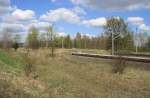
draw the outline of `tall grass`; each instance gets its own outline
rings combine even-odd
[[[144,70],[128,67],[134,65],[134,63],[132,62],[126,66],[126,70],[122,69],[120,65],[120,64],[125,65],[124,61],[120,60],[118,60],[115,64],[115,71],[117,68],[117,73],[120,72],[125,72],[121,75],[117,74],[112,74],[112,65],[111,67],[112,61],[109,60],[90,58],[71,56],[71,52],[75,50],[64,50],[66,49],[60,50],[56,50],[56,54],[55,58],[50,57],[46,57],[50,50],[44,49],[40,49],[38,50],[31,50],[27,59],[27,64],[33,64],[31,65],[37,69],[33,71],[38,74],[38,78],[35,79],[31,77],[21,77],[24,79],[13,79],[14,83],[16,83],[18,87],[23,88],[21,89],[17,89],[22,91],[22,89],[27,91],[31,93],[29,94],[35,95],[39,95],[35,97],[38,98],[149,98],[150,94],[149,92],[150,90],[150,76],[149,78],[150,71],[146,70],[142,69]],[[19,56],[15,56],[11,55],[10,58],[16,58]],[[2,86],[3,89],[6,85],[4,83],[4,87]],[[24,86],[20,85],[21,82]],[[25,50],[21,51],[25,53]],[[4,92],[8,90],[4,89]],[[117,67],[116,64],[120,66]],[[10,67],[12,63],[10,63]],[[37,87],[38,85],[38,89],[36,89]],[[140,63],[143,64],[144,66],[144,63]],[[24,61],[26,61],[25,58]],[[7,61],[2,61],[5,62]],[[13,91],[8,91],[11,92]],[[23,97],[18,97],[21,98]]]
[[[126,67],[126,62],[123,58],[122,60],[122,56],[119,56],[119,59],[115,60],[112,65],[112,72],[115,73],[123,74],[124,71]]]

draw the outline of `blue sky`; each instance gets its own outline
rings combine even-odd
[[[7,3],[9,4],[4,7],[9,7],[9,11],[7,14],[3,15],[4,13],[1,14],[4,16],[1,20],[3,24],[0,25],[2,27],[9,27],[12,29],[11,26],[14,27],[16,26],[17,30],[13,30],[21,33],[26,34],[28,33],[27,27],[30,27],[31,25],[35,25],[43,31],[42,27],[52,23],[56,25],[55,26],[56,32],[58,32],[63,35],[64,34],[69,34],[73,36],[78,32],[89,35],[90,36],[95,36],[101,34],[103,31],[103,27],[106,23],[106,18],[109,17],[114,16],[118,16],[122,17],[125,21],[129,23],[131,29],[136,29],[133,27],[137,26],[141,32],[142,31],[149,32],[150,30],[150,1],[148,0],[95,0],[10,0],[12,1],[6,0],[0,0],[0,2],[3,2]],[[23,30],[21,30],[17,29],[17,27],[19,28],[23,28]],[[0,8],[0,12],[5,12],[1,10],[3,9],[1,9]],[[2,3],[0,5],[1,6],[3,7]]]

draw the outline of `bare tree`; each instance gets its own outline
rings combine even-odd
[[[9,30],[9,28],[8,30],[7,28],[3,30],[2,37],[2,44],[3,48],[7,50],[11,48],[12,42],[11,34]]]
[[[13,43],[12,46],[15,50],[15,51],[19,48],[19,44],[21,41],[21,36],[18,34],[16,34],[13,39]]]
[[[55,39],[55,35],[53,25],[52,26],[48,26],[47,29],[47,42],[46,46],[49,47],[50,45],[51,49],[51,56],[53,57],[54,56],[55,42],[54,43]]]
[[[38,33],[39,35],[38,29],[34,27],[31,27],[29,31],[30,31],[30,32],[27,37],[28,47],[32,48],[33,49],[37,49],[39,46]]]

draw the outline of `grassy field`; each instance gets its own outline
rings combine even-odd
[[[127,62],[126,67],[123,74],[113,73],[112,68],[115,61],[100,59],[87,58],[83,57],[71,56],[71,52],[81,51],[86,52],[104,54],[110,54],[106,51],[98,50],[92,50],[60,49],[55,50],[55,57],[53,58],[49,56],[49,50],[45,49],[33,50],[30,51],[30,59],[32,60],[33,68],[34,69],[32,73],[29,77],[25,76],[24,71],[24,62],[22,56],[24,49],[20,49],[16,52],[14,51],[8,52],[10,53],[0,50],[0,67],[1,71],[0,76],[0,98],[19,98],[34,98],[150,98],[150,64],[139,63]]]

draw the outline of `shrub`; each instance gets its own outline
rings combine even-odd
[[[19,48],[19,44],[16,42],[14,42],[12,46],[12,48],[16,49],[15,50],[15,51]]]
[[[30,54],[30,50],[28,48],[24,54],[23,53],[23,58],[25,62],[23,63],[25,63],[24,67],[25,75],[28,76],[32,73],[34,69],[33,66],[33,60],[31,58]]]
[[[126,66],[126,62],[123,58],[122,60],[122,56],[120,55],[119,54],[119,59],[118,59],[114,62],[115,63],[111,65],[113,65],[113,70],[112,68],[113,73],[117,73],[122,74],[124,71]]]

